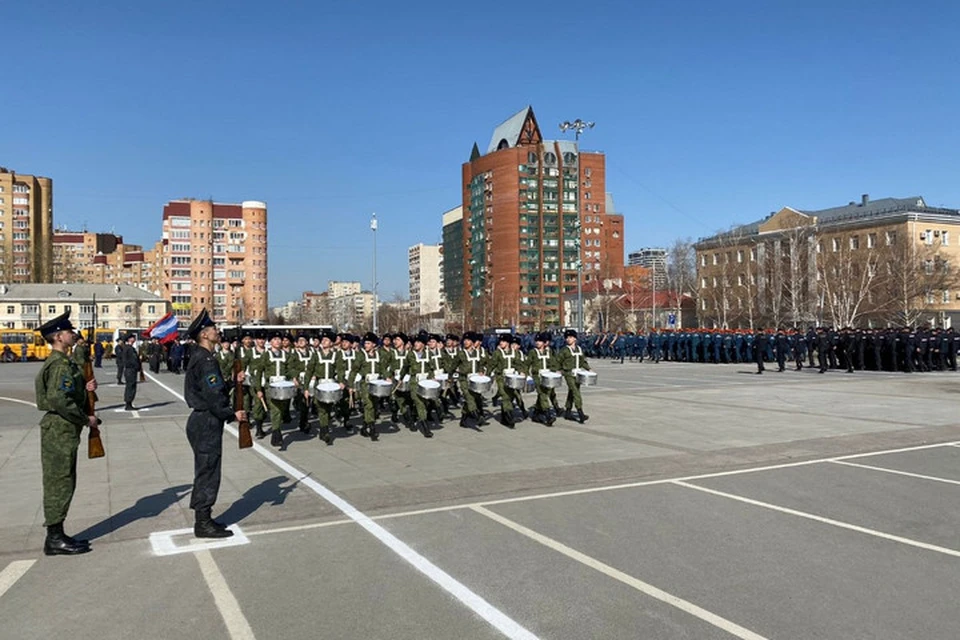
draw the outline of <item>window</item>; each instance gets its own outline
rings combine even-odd
[[[947,305],[950,301],[950,291],[948,290],[943,290],[942,293],[942,303]]]
[[[934,264],[933,260],[924,260],[924,270],[927,275],[932,275],[934,272]]]
[[[896,244],[897,235],[897,231],[885,231],[885,242],[887,246],[891,246]]]
[[[942,230],[941,233],[941,242],[942,246],[948,246],[949,244],[948,231],[946,230]]]
[[[719,264],[718,254],[712,254],[712,264],[715,266]]]
[[[702,277],[701,280],[701,286],[702,288],[706,288],[708,285],[707,279],[706,277]]]
[[[15,309],[14,305],[7,305],[6,309],[6,313],[9,314],[13,314],[15,313]]]
[[[876,233],[869,233],[867,236],[867,249],[871,249],[876,247],[876,242],[877,238]]]
[[[148,305],[148,306],[147,310],[149,314],[154,314],[156,313],[156,309],[155,305]]]
[[[925,241],[928,246],[933,244],[933,232],[931,229],[927,229],[923,235],[922,233],[922,239],[925,239]]]
[[[737,263],[741,263],[743,262],[744,254],[743,250],[738,250],[737,253]]]
[[[584,176],[588,178],[592,175],[592,170],[590,167],[586,167],[584,170]]]
[[[838,238],[833,238],[832,241],[832,251],[834,252],[838,252],[840,248],[840,239]]]
[[[109,313],[109,306],[107,305],[101,305],[101,314],[108,315]]]
[[[737,278],[737,282],[738,286],[743,286],[744,284],[744,279],[742,275],[738,275]]]
[[[859,236],[851,236],[849,239],[850,249],[853,250],[859,250]]]
[[[757,260],[757,251],[756,247],[754,247],[750,249],[750,261],[752,262]]]
[[[47,312],[49,314],[56,315],[56,306],[54,305],[48,305]]]
[[[705,254],[701,254],[700,259],[701,266],[706,266],[707,262],[706,261],[706,256]]]
[[[715,277],[712,278],[712,283],[713,287],[717,287],[718,285],[718,279]]]

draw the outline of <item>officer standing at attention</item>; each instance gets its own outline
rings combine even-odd
[[[229,400],[230,386],[224,379],[217,358],[213,353],[220,338],[219,331],[204,308],[188,328],[188,336],[198,343],[190,360],[184,380],[184,397],[189,407],[193,410],[187,421],[186,432],[194,457],[194,481],[190,504],[195,513],[194,535],[198,538],[224,538],[232,536],[233,532],[212,519],[211,512],[218,495],[221,478],[222,440],[224,422],[244,421],[246,411],[234,411]]]
[[[77,337],[67,312],[43,324],[38,330],[51,347],[51,352],[44,362],[35,380],[36,402],[38,409],[46,413],[40,421],[41,433],[41,457],[44,517],[47,533],[44,545],[44,555],[75,555],[90,551],[89,542],[77,540],[64,533],[63,526],[75,491],[77,478],[77,454],[83,426],[97,427],[97,417],[87,415],[87,392],[97,390],[96,380],[85,382],[82,372],[67,355],[67,350],[74,345]]]
[[[140,357],[134,345],[136,340],[136,336],[133,332],[126,336],[125,345],[120,354],[118,361],[118,370],[122,369],[125,386],[124,395],[125,411],[133,411],[137,409],[133,405],[136,395],[141,365]]]

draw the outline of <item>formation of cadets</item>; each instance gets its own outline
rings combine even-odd
[[[461,427],[475,429],[489,424],[492,413],[486,410],[488,395],[492,409],[499,409],[499,422],[509,428],[526,419],[551,427],[559,417],[583,424],[588,418],[583,409],[580,384],[595,384],[596,374],[592,372],[575,330],[569,330],[558,336],[543,332],[523,338],[506,333],[486,337],[476,332],[444,336],[422,332],[411,337],[401,333],[355,335],[329,332],[295,336],[253,330],[244,332],[238,343],[224,336],[216,354],[224,380],[234,380],[235,362],[239,357],[244,375],[244,406],[259,439],[269,435],[272,446],[283,446],[282,426],[296,420],[301,433],[311,434],[310,415],[317,416],[319,440],[332,445],[337,422],[348,433],[358,432],[375,443],[379,438],[379,417],[388,415],[397,431],[403,426],[428,438],[433,437],[433,428],[444,420],[457,419],[452,410],[459,408]],[[567,387],[563,410],[557,394],[562,382]],[[536,400],[529,408],[524,399],[524,392],[536,392]]]
[[[658,362],[662,360],[698,363],[757,363],[759,373],[763,373],[765,363],[776,362],[782,372],[789,362],[797,371],[806,366],[818,368],[821,373],[834,369],[853,371],[890,371],[915,372],[957,370],[957,355],[960,350],[960,334],[953,329],[928,328],[866,329],[819,327],[801,331],[792,329],[766,330],[717,330],[695,329],[652,331],[647,334],[606,333],[585,335],[579,340],[587,357]]]

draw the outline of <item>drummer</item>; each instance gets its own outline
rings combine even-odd
[[[363,408],[363,425],[360,430],[360,436],[368,437],[373,441],[378,441],[378,433],[375,423],[377,415],[375,404],[376,398],[371,397],[368,388],[368,383],[374,380],[387,378],[389,367],[387,354],[379,348],[379,340],[375,333],[369,332],[363,336],[363,347],[357,354],[353,362],[353,367],[347,375],[348,380],[357,380],[357,389]]]
[[[294,399],[293,404],[298,416],[298,422],[299,430],[304,433],[309,433],[310,429],[308,425],[311,400],[309,394],[316,382],[315,376],[316,358],[313,352],[309,349],[306,335],[301,335],[296,339],[295,346],[292,352],[292,370],[299,382],[300,389]]]
[[[582,369],[591,370],[581,348],[577,344],[578,335],[576,330],[569,329],[564,332],[565,345],[557,355],[556,364],[564,378],[568,390],[566,398],[564,418],[571,421],[575,419],[571,411],[572,407],[576,407],[578,421],[582,424],[590,417],[583,413],[580,385],[576,378],[575,369]]]
[[[392,346],[389,352],[391,358],[390,365],[391,374],[387,380],[398,385],[402,380],[402,372],[408,353],[407,344],[409,340],[406,334],[402,332],[393,333]],[[410,391],[401,391],[397,388],[392,395],[393,402],[391,419],[395,426],[399,426],[401,420],[412,430],[411,402]]]
[[[551,403],[555,409],[558,416],[560,412],[555,389],[546,387],[541,384],[540,374],[544,372],[554,372],[556,368],[555,357],[550,348],[549,343],[552,337],[546,332],[540,332],[535,337],[534,348],[529,351],[526,361],[526,368],[527,374],[533,377],[536,381],[537,400],[533,411],[533,421],[541,422],[547,426],[552,426],[557,418],[550,413]]]
[[[510,334],[500,334],[497,348],[490,357],[488,369],[496,384],[501,406],[500,423],[509,428],[514,428],[516,423],[513,413],[513,403],[519,392],[505,385],[505,376],[518,374],[517,368],[520,364],[511,346],[513,338]]]
[[[525,355],[521,349],[523,341],[522,336],[514,335],[511,342],[511,348],[516,359],[518,374],[527,375],[525,364]],[[528,418],[528,413],[523,398],[523,392],[520,390],[516,390],[514,401],[521,414],[524,419]]]
[[[270,347],[260,357],[255,367],[253,383],[257,397],[257,402],[265,405],[270,415],[271,423],[271,445],[279,447],[283,444],[281,429],[285,417],[289,416],[290,399],[280,400],[271,398],[269,393],[266,393],[265,385],[269,388],[269,384],[284,381],[293,381],[295,386],[298,386],[293,363],[294,357],[282,349],[282,336],[278,332],[271,336]]]
[[[357,401],[355,378],[349,377],[349,373],[353,368],[357,353],[355,347],[360,341],[359,337],[349,334],[343,334],[340,347],[337,353],[336,369],[343,385],[344,392],[337,408],[337,412],[347,433],[353,433],[354,429],[349,423],[351,413]]]
[[[259,440],[266,436],[263,426],[266,416],[263,405],[257,398],[252,384],[253,376],[252,372],[264,351],[264,341],[258,334],[255,345],[254,332],[245,330],[239,350],[239,355],[245,373],[244,386],[246,397],[244,403],[244,409],[250,413],[251,421],[256,429],[256,435]]]
[[[460,425],[464,427],[474,427],[488,424],[481,412],[483,397],[478,393],[471,391],[469,387],[469,376],[475,374],[484,374],[487,363],[486,353],[481,345],[482,337],[478,332],[465,332],[463,338],[463,348],[460,352],[456,367],[464,400]]]
[[[417,423],[410,429],[420,431],[425,438],[432,438],[433,434],[427,422],[427,404],[435,401],[423,399],[418,392],[417,386],[420,381],[434,378],[434,362],[426,348],[430,338],[427,333],[422,331],[413,338],[413,347],[407,354],[400,376],[404,377],[409,376],[410,382],[410,399],[417,415]]]
[[[442,351],[443,359],[443,370],[448,376],[449,383],[445,392],[445,396],[448,400],[448,406],[459,406],[461,402],[460,389],[456,382],[455,378],[458,376],[457,369],[458,362],[461,351],[459,336],[453,333],[445,335],[445,344]]]

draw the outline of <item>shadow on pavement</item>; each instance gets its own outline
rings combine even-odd
[[[99,538],[116,531],[138,520],[145,519],[158,516],[169,507],[177,502],[192,489],[192,485],[181,485],[165,489],[159,493],[141,498],[133,505],[75,535],[81,538],[92,540]]]
[[[298,482],[294,482],[286,486],[280,486],[290,481],[290,477],[282,476],[276,476],[250,488],[225,511],[216,518],[225,524],[231,524],[238,523],[255,512],[264,504],[280,505],[284,503],[287,496],[295,487]]]

